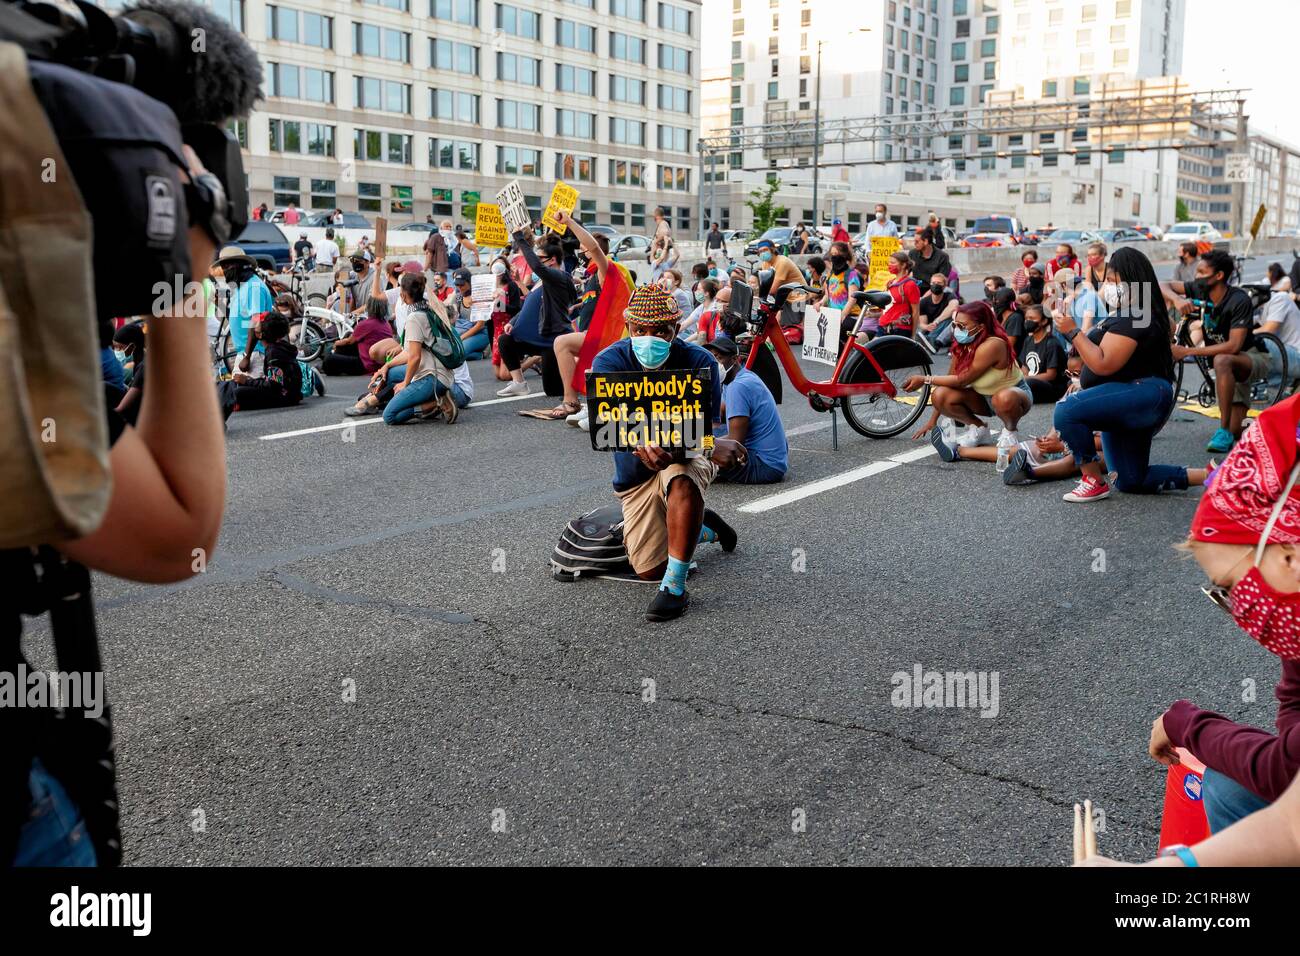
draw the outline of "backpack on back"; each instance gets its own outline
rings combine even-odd
[[[431,331],[431,342],[422,341],[422,347],[430,351],[445,369],[452,370],[464,364],[466,359],[463,341],[445,319],[426,306],[420,310],[425,316]]]

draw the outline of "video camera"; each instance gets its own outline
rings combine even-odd
[[[218,247],[239,234],[246,223],[248,204],[246,182],[238,140],[224,127],[229,120],[247,115],[260,94],[261,65],[246,39],[208,8],[181,0],[143,0],[113,16],[84,0],[0,0],[0,39],[18,43],[27,53],[33,88],[49,120],[92,219],[94,235],[93,261],[97,310],[100,318],[149,314],[158,302],[158,285],[178,287],[177,276],[192,279],[187,232],[189,223],[204,227]],[[183,147],[192,149],[207,172],[182,182],[180,171],[188,169]]]

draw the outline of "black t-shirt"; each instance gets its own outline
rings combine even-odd
[[[1017,309],[1001,320],[1004,328],[1013,341],[1018,353],[1025,338],[1024,315]]]
[[[1032,335],[1027,336],[1019,352],[1019,363],[1027,369],[1030,376],[1040,375],[1053,368],[1058,372],[1052,384],[1059,384],[1064,389],[1066,382],[1065,377],[1067,362],[1067,356],[1056,336],[1049,331],[1041,342],[1036,342]]]
[[[1118,315],[1107,318],[1087,333],[1089,340],[1098,345],[1108,332],[1137,340],[1136,349],[1122,368],[1111,376],[1102,376],[1092,371],[1085,362],[1080,375],[1080,384],[1083,389],[1110,382],[1131,382],[1142,378],[1155,377],[1172,381],[1174,373],[1168,322],[1161,308],[1145,315]]]
[[[934,323],[955,299],[954,295],[946,289],[943,295],[937,302],[929,291],[923,293],[919,305],[920,313],[927,323]]]
[[[303,258],[310,254],[313,247],[311,243],[305,239],[301,239],[294,243],[295,254],[299,258]]]
[[[1254,308],[1249,294],[1240,288],[1230,287],[1223,299],[1207,315],[1202,325],[1206,344],[1214,345],[1225,342],[1233,329],[1243,328],[1247,331],[1242,346],[1243,352],[1256,347],[1253,331],[1254,323],[1253,316]],[[1198,287],[1193,298],[1203,298],[1208,302],[1208,296]]]
[[[919,250],[912,250],[909,254],[913,264],[912,275],[923,287],[928,287],[930,280],[934,274],[940,274],[946,282],[952,269],[948,255],[935,246],[929,258],[924,258],[920,255]]]
[[[722,248],[725,243],[724,235],[720,232],[709,231],[706,235],[706,249],[715,249]]]

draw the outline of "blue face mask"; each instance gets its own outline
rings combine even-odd
[[[704,291],[697,290],[694,294],[694,299],[697,304],[701,304],[704,302],[705,296]]]
[[[773,256],[772,251],[765,250],[759,253],[759,257],[760,261],[767,262],[772,260]]]
[[[639,363],[647,369],[655,369],[661,366],[668,358],[671,346],[671,342],[659,336],[631,336],[631,343],[633,351]]]
[[[975,332],[958,327],[954,329],[954,339],[961,344],[969,344],[976,336]]]

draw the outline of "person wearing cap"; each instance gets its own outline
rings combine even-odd
[[[308,240],[306,232],[300,232],[298,239],[292,246],[291,259],[294,265],[300,264],[304,270],[311,270],[314,266],[314,249],[312,243]]]
[[[472,278],[469,269],[461,268],[453,273],[454,296],[451,303],[451,311],[454,321],[454,329],[462,341],[467,360],[477,360],[482,358],[490,345],[490,334],[484,320],[473,320],[472,315]]]
[[[365,286],[380,278],[381,270],[377,269],[372,272],[371,266],[373,261],[373,256],[368,249],[361,247],[351,253],[349,261],[353,271],[353,277],[356,281],[357,297],[363,296]],[[355,308],[361,308],[363,303],[356,303]]]
[[[224,247],[216,260],[230,293],[227,304],[231,340],[234,345],[242,347],[237,369],[254,377],[260,376],[265,348],[258,339],[254,318],[274,310],[274,298],[268,286],[257,273],[255,261],[238,246]]]
[[[1300,396],[1294,396],[1264,411],[1206,482],[1208,487],[1195,512],[1186,546],[1210,581],[1204,595],[1262,647],[1281,659],[1281,676],[1274,690],[1278,703],[1275,735],[1179,699],[1153,722],[1149,754],[1165,766],[1179,761],[1175,748],[1186,748],[1205,764],[1202,797],[1212,833],[1276,801],[1300,770],[1300,483],[1300,454]]]
[[[852,239],[850,235],[843,225],[841,219],[835,218],[833,224],[831,242],[841,242],[851,245]]]
[[[745,446],[727,438],[716,439],[711,457],[687,457],[684,452],[669,452],[656,445],[640,446],[633,452],[615,452],[614,490],[622,506],[624,541],[632,567],[641,580],[661,580],[645,616],[650,621],[667,621],[681,616],[687,608],[686,574],[699,541],[719,541],[727,552],[735,549],[736,534],[719,516],[704,507],[704,494],[720,469],[728,469],[745,459]],[[681,313],[671,295],[655,284],[634,291],[624,315],[629,336],[603,349],[595,358],[591,367],[596,374],[665,369],[708,372],[711,379],[704,406],[706,428],[717,421],[723,391],[712,354],[676,337]]]
[[[726,422],[724,436],[743,446],[747,452],[741,460],[718,473],[716,481],[748,484],[767,484],[783,481],[789,468],[788,443],[776,404],[766,386],[758,376],[743,367],[736,342],[727,335],[719,335],[703,346],[717,358],[723,387],[723,418]]]

